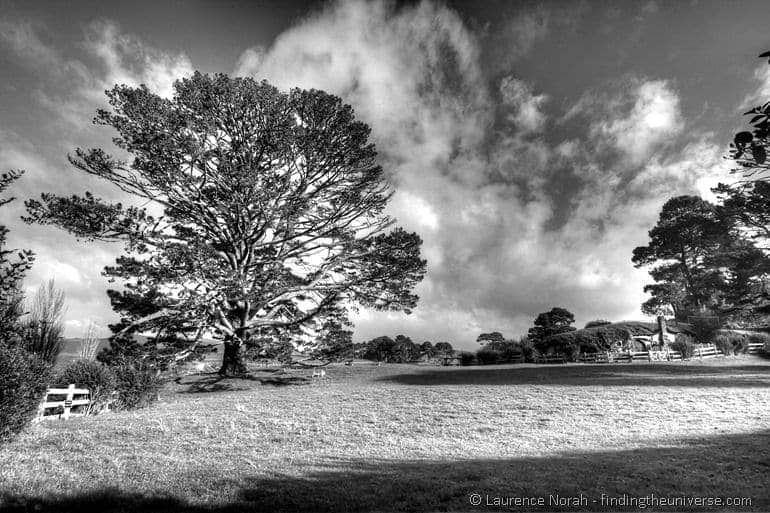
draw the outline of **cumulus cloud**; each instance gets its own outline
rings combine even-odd
[[[507,115],[507,119],[513,123],[521,132],[540,132],[544,127],[546,120],[546,116],[542,109],[549,96],[542,94],[538,95],[534,94],[530,85],[519,79],[510,76],[504,78],[501,82],[500,90],[503,104],[511,110]]]
[[[148,46],[139,39],[121,31],[118,25],[113,22],[101,20],[93,22],[87,27],[85,34],[85,46],[90,53],[98,58],[103,68],[103,74],[95,81],[110,87],[115,84],[126,84],[132,86],[144,84],[151,90],[164,97],[170,97],[173,93],[173,81],[192,74],[193,68],[189,58],[183,54],[170,54]]]
[[[600,145],[612,147],[625,156],[630,164],[635,165],[642,164],[661,148],[671,143],[684,127],[684,122],[680,108],[680,98],[669,82],[665,80],[646,80],[638,78],[632,78],[620,84],[621,91],[613,95],[588,93],[566,114],[565,119],[582,114],[590,119],[590,133]]]
[[[744,98],[740,105],[741,109],[748,109],[764,103],[770,95],[770,67],[767,62],[763,59],[761,63],[754,69],[753,76],[754,84],[752,89]]]

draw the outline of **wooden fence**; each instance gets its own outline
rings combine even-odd
[[[535,358],[535,363],[566,363],[566,357],[563,355],[542,355]]]
[[[627,363],[644,361],[648,362],[682,360],[682,354],[677,351],[669,350],[666,351],[614,352],[588,353],[583,353],[578,357],[578,361],[584,363]],[[696,359],[711,358],[723,355],[713,344],[701,344],[696,346],[693,354],[692,359]]]
[[[700,358],[698,359],[707,358],[711,358],[719,356],[723,356],[723,353],[717,349],[715,345],[711,344],[701,344],[695,347],[695,351],[692,358]]]
[[[45,398],[39,409],[39,414],[36,420],[40,420],[54,418],[62,418],[67,419],[72,416],[85,416],[88,412],[91,403],[89,390],[76,388],[75,384],[70,384],[68,388],[48,388]],[[71,410],[76,407],[84,407],[74,411]],[[53,412],[46,411],[53,410]]]
[[[582,353],[577,357],[577,362],[584,363],[615,363],[648,362],[683,360],[682,354],[677,351],[670,350],[666,351],[610,352],[588,353]],[[714,344],[696,344],[691,359],[701,359],[719,357],[724,356]],[[535,363],[545,364],[552,363],[567,363],[566,355],[556,354],[536,356]],[[764,344],[759,342],[749,344],[747,354],[756,354],[764,352]],[[524,359],[522,354],[519,358],[514,359],[509,363],[523,363]]]

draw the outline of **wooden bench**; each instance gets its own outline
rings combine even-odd
[[[46,393],[43,403],[41,403],[38,416],[36,420],[40,420],[54,418],[60,418],[67,419],[72,416],[85,416],[88,412],[88,408],[91,404],[90,393],[89,389],[78,389],[74,384],[70,384],[68,388],[49,388]],[[62,412],[46,415],[46,410],[62,408]],[[49,400],[50,396],[64,396],[64,400]],[[72,409],[80,406],[86,406],[85,411],[79,411],[73,412]]]

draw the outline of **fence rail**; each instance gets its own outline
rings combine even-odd
[[[585,353],[580,354],[577,361],[584,363],[626,363],[642,361],[654,362],[655,361],[661,361],[682,360],[683,357],[680,351],[666,350],[668,351],[640,351]],[[692,358],[710,358],[722,356],[721,352],[712,344],[704,344],[696,347]]]
[[[566,363],[566,357],[562,355],[544,355],[536,357],[536,363]]]
[[[70,384],[68,388],[50,388],[46,391],[46,395],[43,402],[40,406],[39,414],[36,420],[41,420],[53,418],[60,418],[67,419],[72,416],[85,416],[91,403],[90,392],[88,389],[84,389],[76,388],[76,385]],[[86,406],[85,411],[71,411],[74,407]],[[64,396],[64,399],[53,400],[50,396]],[[47,410],[56,410],[56,413],[47,413]]]
[[[647,362],[683,360],[682,352],[670,350],[664,351],[638,351],[582,353],[578,356],[576,361],[580,363],[625,363],[645,361]],[[723,356],[722,352],[713,344],[697,344],[690,359],[714,358]],[[543,364],[552,363],[567,363],[566,355],[559,354],[550,354],[535,357],[535,363]],[[764,344],[761,342],[749,343],[746,353],[751,354],[764,353]],[[509,363],[524,363],[523,356],[514,359]]]
[[[717,349],[715,345],[711,344],[703,344],[696,347],[692,358],[710,358],[720,356],[724,355]]]

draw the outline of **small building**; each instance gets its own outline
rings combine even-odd
[[[624,344],[623,349],[640,352],[654,350],[660,348],[661,342],[661,333],[663,333],[663,343],[664,347],[675,341],[677,336],[681,334],[694,335],[693,329],[691,325],[673,320],[667,320],[661,317],[654,323],[638,321],[622,321],[613,325],[627,329],[631,336]]]

